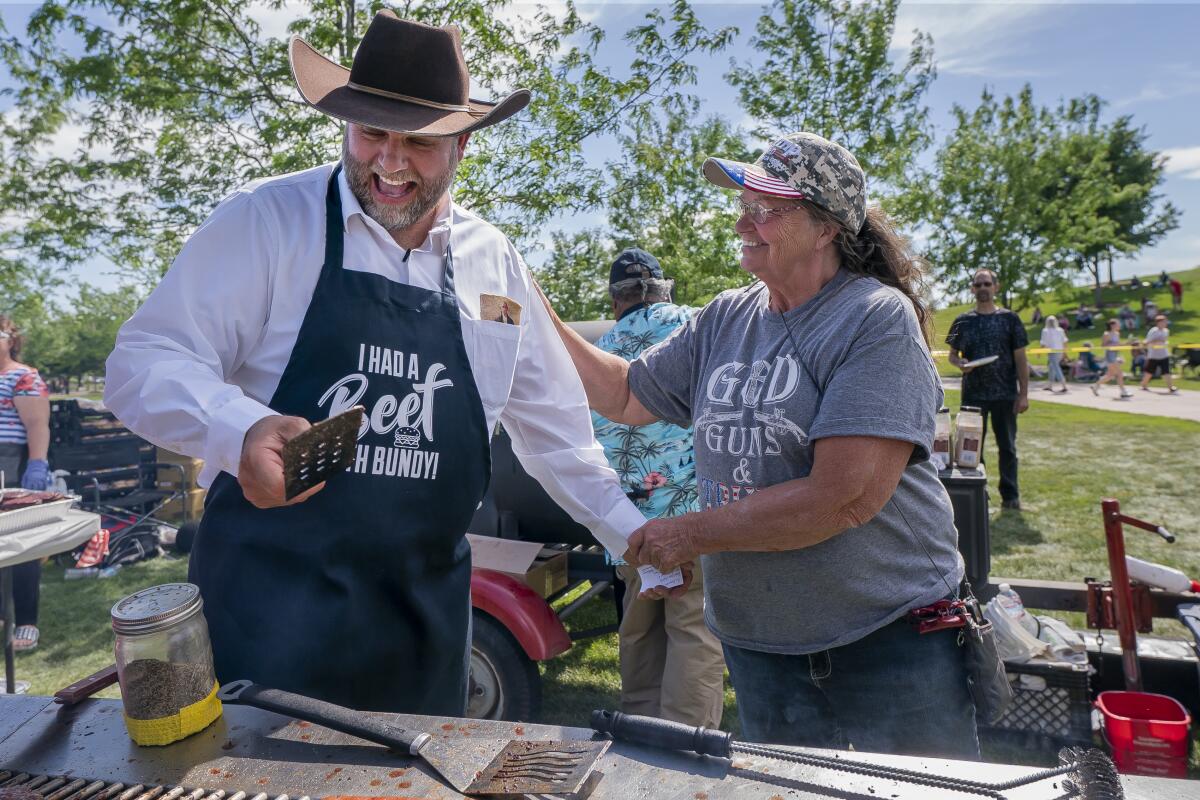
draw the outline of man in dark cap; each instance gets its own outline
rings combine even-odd
[[[489,433],[502,421],[525,468],[617,557],[644,518],[625,496],[591,431],[584,392],[544,307],[532,297],[530,272],[503,233],[452,201],[450,187],[471,133],[514,115],[528,103],[529,92],[521,88],[495,103],[473,100],[457,27],[428,27],[381,10],[368,28],[348,70],[294,37],[289,54],[300,94],[311,106],[346,123],[341,161],[251,184],[227,198],[189,240],[156,290],[120,332],[108,365],[105,402],[129,428],[161,447],[206,459],[200,483],[210,487],[189,577],[201,587],[220,682],[243,678],[359,709],[462,716],[466,707],[470,629],[470,550],[464,534],[486,486],[490,470]],[[352,467],[292,501],[284,500],[282,445],[317,422],[359,404],[367,408]]]
[[[683,596],[661,598],[639,597],[643,585],[636,569],[618,560],[617,571],[626,586],[620,630],[621,711],[717,729],[722,717],[724,661],[720,644],[704,623],[703,580],[698,564],[691,585]],[[675,516],[698,509],[692,431],[662,421],[642,426],[620,425],[594,412],[592,419],[597,438],[617,475],[646,519]],[[625,249],[611,265],[609,293],[616,325],[596,342],[597,347],[630,361],[689,321],[695,309],[671,303],[672,280],[666,279],[657,258],[640,248]]]

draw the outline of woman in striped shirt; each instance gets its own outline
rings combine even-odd
[[[4,474],[5,486],[20,485],[24,489],[45,490],[50,481],[47,453],[49,442],[49,412],[48,389],[36,370],[18,361],[23,340],[19,330],[9,317],[0,314],[0,469]],[[16,566],[13,571],[15,611],[14,650],[29,650],[36,646],[39,636],[37,618],[41,561],[31,561]]]

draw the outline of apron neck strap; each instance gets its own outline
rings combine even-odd
[[[324,270],[340,269],[343,263],[344,249],[344,228],[338,178],[342,170],[342,165],[340,161],[335,167],[328,184],[326,199],[326,226]]]

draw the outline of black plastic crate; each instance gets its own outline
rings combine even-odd
[[[1056,746],[1092,744],[1092,709],[1089,678],[1090,668],[1086,665],[1047,663],[1006,663],[1005,667],[1014,692],[1014,700],[999,721],[991,725],[981,726],[981,733],[1011,740],[1015,737],[1031,742],[1044,742]]]

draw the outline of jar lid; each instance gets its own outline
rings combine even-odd
[[[203,605],[198,586],[188,583],[171,583],[157,586],[142,590],[128,596],[114,605],[111,611],[113,631],[119,634],[146,634],[166,629],[198,612]]]

